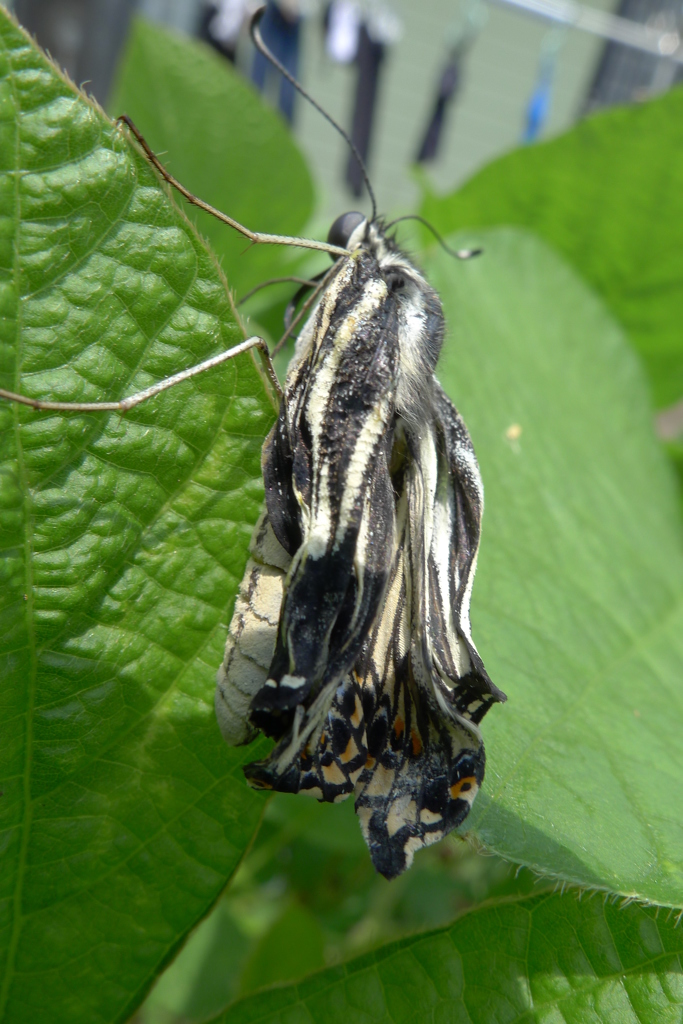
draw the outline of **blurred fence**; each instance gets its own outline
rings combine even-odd
[[[451,189],[489,161],[513,147],[564,131],[579,117],[604,105],[636,101],[667,89],[680,79],[679,8],[666,8],[666,0],[623,0],[615,12],[613,0],[594,0],[591,9],[562,0],[507,0],[487,5],[483,0],[435,0],[418,5],[412,0],[336,0],[332,3],[282,1],[281,8],[273,7],[276,34],[271,38],[308,88],[339,122],[354,130],[367,159],[382,209],[412,209],[420,198],[413,168],[418,157],[429,165],[430,180],[437,190]],[[216,48],[232,58],[247,77],[252,75],[254,54],[244,30],[234,34],[235,18],[249,10],[249,3],[236,0],[59,0],[15,0],[15,14],[72,77],[105,104],[132,15],[136,13],[189,34],[213,35]],[[282,107],[311,165],[320,191],[319,214],[325,221],[349,204],[348,154],[342,141],[322,123],[317,113],[297,99],[294,106]],[[630,47],[603,39],[594,26],[619,13]],[[658,53],[638,50],[638,32],[652,40],[665,39]],[[262,69],[256,73],[274,103],[278,98],[277,84]],[[548,17],[548,9],[560,12],[554,19]]]

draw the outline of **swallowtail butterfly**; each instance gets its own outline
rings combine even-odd
[[[444,318],[438,295],[378,221],[350,212],[333,224],[328,241],[349,251],[337,262],[296,345],[277,421],[264,445],[262,461],[267,500],[251,542],[251,555],[237,600],[216,691],[217,716],[225,739],[232,744],[248,743],[259,730],[278,741],[267,759],[246,766],[245,775],[254,788],[309,794],[322,801],[341,801],[352,795],[375,868],[390,879],[409,867],[416,849],[438,840],[465,819],[483,779],[485,758],[479,723],[493,702],[506,699],[489,678],[470,634],[469,607],[478,549],[483,500],[481,478],[467,428],[433,374],[444,337]]]

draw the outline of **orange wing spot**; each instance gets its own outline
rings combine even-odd
[[[358,752],[358,747],[353,737],[351,737],[346,748],[340,757],[341,762],[345,764],[357,756]]]
[[[338,786],[343,785],[346,781],[346,777],[338,765],[334,761],[332,764],[322,767],[322,772],[325,783],[332,786]]]
[[[373,768],[376,762],[376,759],[370,755],[368,755],[365,766],[366,768],[371,769]]]
[[[361,722],[362,706],[357,696],[356,695],[355,700],[354,711],[350,717],[350,721],[354,727],[354,728],[358,728]]]
[[[414,756],[418,756],[422,752],[423,746],[420,735],[414,730],[411,730],[411,738],[413,754]]]
[[[394,730],[397,737],[400,737],[404,731],[405,727],[404,720],[398,715],[394,723]]]
[[[450,795],[453,800],[458,799],[462,793],[467,793],[472,789],[477,787],[477,781],[475,777],[467,777],[460,780],[450,787]]]

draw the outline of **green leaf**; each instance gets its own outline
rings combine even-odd
[[[58,415],[0,403],[0,522],[2,582],[0,593],[0,778],[0,848],[3,854],[0,887],[0,1018],[9,1022],[126,1020],[189,930],[214,903],[254,833],[264,802],[246,788],[239,767],[255,753],[230,751],[220,738],[213,710],[214,680],[251,530],[261,501],[260,446],[275,414],[250,355],[177,387],[126,415]],[[0,383],[30,396],[70,401],[116,399],[237,343],[242,336],[219,268],[127,136],[62,78],[6,15],[0,12]]]
[[[683,438],[676,441],[672,441],[665,443],[664,447],[678,473],[679,478],[683,483]],[[681,493],[681,510],[683,513],[683,490]]]
[[[442,233],[488,225],[518,225],[533,229],[562,253],[596,289],[628,333],[644,361],[656,406],[667,406],[683,396],[683,251],[681,228],[683,221],[683,91],[680,87],[651,102],[615,109],[583,119],[575,128],[553,141],[520,149],[490,164],[454,194],[441,198],[428,196],[422,211]]]
[[[397,942],[341,966],[324,970],[297,984],[276,988],[244,999],[213,1020],[213,1024],[421,1024],[425,1021],[473,1024],[564,1021],[597,1024],[622,1024],[633,1021],[669,1024],[680,1021],[683,1004],[683,978],[680,957],[683,952],[683,930],[652,908],[628,907],[622,910],[596,899],[579,902],[573,893],[496,903],[466,914],[450,927]]]
[[[534,237],[512,229],[484,233],[485,256],[459,265],[442,251],[427,263],[428,277],[441,294],[452,337],[446,344],[437,373],[467,421],[481,465],[486,494],[481,555],[473,595],[473,633],[492,678],[509,696],[507,705],[495,707],[482,724],[488,757],[486,781],[466,824],[491,850],[550,875],[672,906],[683,906],[683,551],[677,494],[666,459],[653,434],[651,413],[638,364],[604,306],[561,259]]]
[[[313,208],[313,186],[308,168],[282,119],[262,102],[254,90],[212,48],[135,18],[109,109],[113,116],[128,114],[174,176],[194,193],[252,230],[300,236]],[[292,249],[265,245],[251,248],[244,237],[205,213],[189,208],[189,213],[222,261],[237,297],[269,277],[288,273],[282,263],[291,258]],[[320,254],[323,268],[328,257]]]

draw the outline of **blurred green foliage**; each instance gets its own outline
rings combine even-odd
[[[222,1009],[227,1003],[273,982],[301,978],[312,970],[340,963],[387,941],[450,922],[459,913],[488,899],[526,893],[548,887],[527,871],[481,851],[453,836],[420,854],[411,870],[391,884],[373,871],[350,801],[338,806],[323,805],[278,794],[269,803],[255,842],[221,901],[197,930],[150,996],[139,1018],[147,1024],[166,1024],[177,1019],[199,1021]]]

